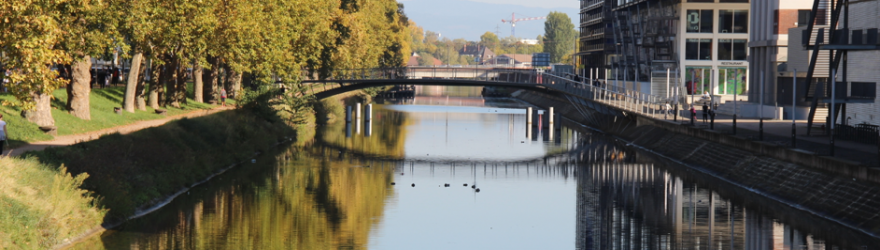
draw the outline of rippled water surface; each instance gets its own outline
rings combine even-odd
[[[465,88],[420,87],[417,98],[374,105],[370,122],[363,118],[350,124],[342,122],[320,127],[313,143],[303,149],[285,145],[188,192],[160,210],[77,244],[74,249],[549,249],[878,249],[877,240],[736,188],[681,166],[633,149],[560,117],[551,127],[545,114],[533,123],[529,135],[525,109],[528,105],[511,100],[478,98],[479,89]]]

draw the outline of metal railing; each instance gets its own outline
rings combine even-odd
[[[309,76],[304,76],[305,82],[318,83],[324,83],[324,90],[327,90],[327,85],[338,84],[338,86],[347,86],[353,84],[358,84],[358,80],[379,80],[400,81],[421,79],[442,80],[460,80],[508,83],[512,85],[522,84],[531,87],[545,87],[587,100],[600,103],[626,111],[650,116],[655,118],[659,115],[663,115],[664,105],[667,101],[674,102],[666,98],[630,90],[604,83],[603,81],[586,79],[577,81],[568,76],[561,76],[548,73],[542,73],[530,68],[450,67],[445,68],[429,67],[407,67],[405,68],[366,69],[340,70],[333,72],[330,78],[323,80],[309,80]],[[315,93],[313,85],[308,87]]]

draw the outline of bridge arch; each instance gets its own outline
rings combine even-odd
[[[374,80],[304,80],[303,83],[309,85],[317,99],[322,99],[347,92],[366,88],[382,86],[397,85],[431,85],[454,86],[471,86],[494,87],[506,87],[531,90],[557,95],[565,92],[539,84],[519,83],[458,79],[376,79]],[[340,86],[325,90],[321,90],[316,84],[339,84]]]

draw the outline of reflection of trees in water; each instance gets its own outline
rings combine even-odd
[[[206,191],[206,196],[167,207],[163,210],[126,224],[123,232],[103,235],[100,243],[97,237],[76,247],[86,249],[95,249],[103,243],[105,248],[191,249],[366,249],[370,231],[383,215],[385,200],[392,195],[393,190],[388,185],[392,178],[393,168],[354,167],[349,164],[305,157],[302,153],[292,150],[278,156],[278,164],[270,168],[236,171],[219,190]]]
[[[338,122],[322,127],[318,136],[323,143],[329,144],[335,147],[345,148],[365,154],[374,155],[381,155],[394,158],[404,157],[405,153],[404,149],[406,136],[407,132],[406,127],[413,124],[413,120],[409,118],[407,113],[387,110],[375,104],[372,125],[372,132],[370,137],[365,136],[366,124],[361,120],[361,130],[359,135],[356,131],[357,121],[353,120],[351,138],[346,138],[346,126],[344,119]]]

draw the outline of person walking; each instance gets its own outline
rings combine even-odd
[[[707,103],[704,102],[702,106],[702,112],[703,122],[707,124],[709,112],[709,108],[707,104]]]
[[[664,120],[665,118],[666,120],[668,115],[671,111],[672,113],[672,108],[669,103],[668,100],[665,104]]]
[[[6,123],[3,119],[3,115],[1,113],[0,116],[0,156],[4,155],[3,154],[4,147],[7,143],[7,138],[8,132],[7,128]]]
[[[225,89],[226,88],[221,88],[220,93],[221,100],[222,106],[226,107],[225,101],[226,103],[227,93]]]
[[[691,124],[695,124],[696,114],[695,105],[693,104],[690,105],[691,117]]]

